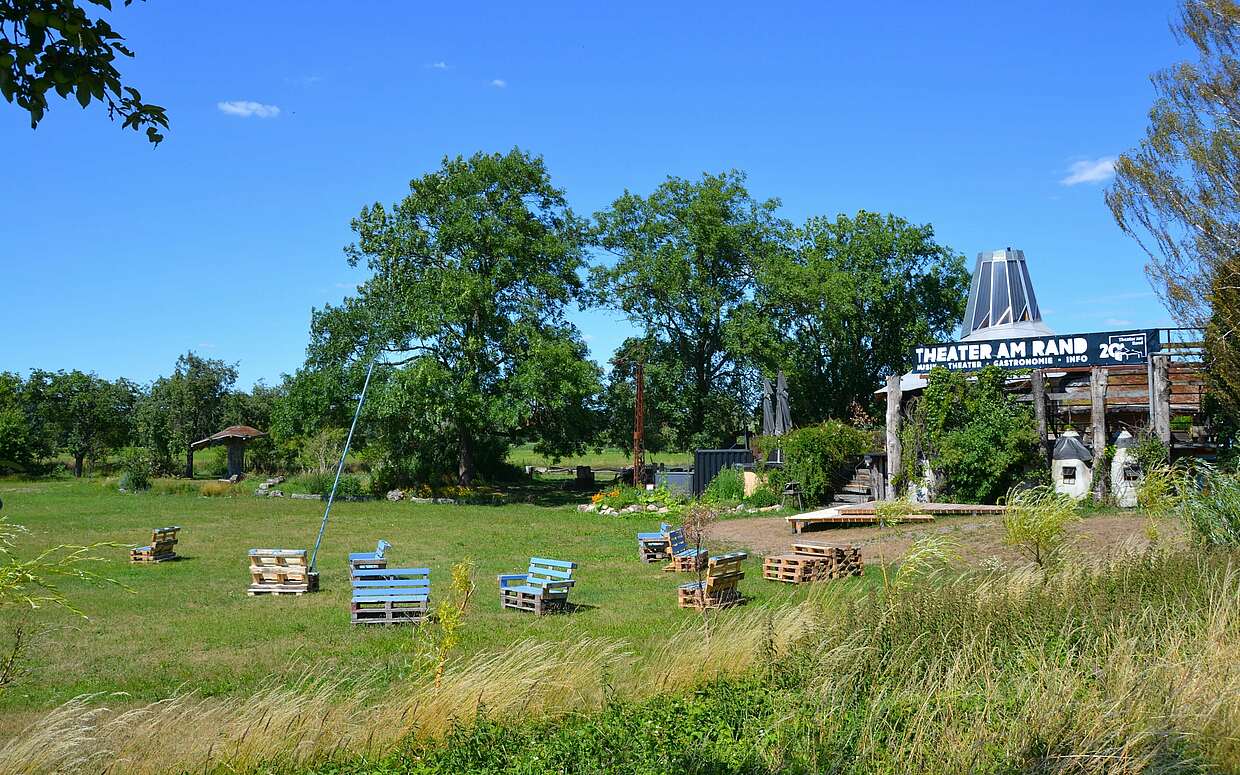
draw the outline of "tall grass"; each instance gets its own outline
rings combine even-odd
[[[407,681],[380,675],[308,674],[293,686],[271,686],[250,699],[219,700],[185,696],[135,709],[106,711],[106,698],[82,698],[63,706],[0,749],[0,772],[288,771],[335,761],[341,771],[636,772],[679,770],[687,760],[695,771],[992,772],[1239,772],[1240,755],[1240,570],[1235,555],[1149,552],[1109,561],[1068,563],[1048,574],[1033,569],[895,585],[884,595],[845,585],[823,585],[808,602],[704,616],[674,635],[663,650],[641,658],[618,641],[586,639],[568,646],[522,641],[505,650],[459,658],[448,665],[437,689],[429,674]]]

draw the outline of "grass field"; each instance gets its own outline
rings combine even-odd
[[[609,519],[577,512],[570,506],[462,506],[377,502],[336,504],[319,556],[322,592],[300,597],[248,597],[247,548],[256,547],[310,548],[322,514],[322,503],[249,497],[207,498],[185,495],[122,494],[105,488],[96,480],[0,481],[5,516],[29,529],[16,548],[19,557],[56,543],[145,543],[153,526],[181,525],[180,561],[150,566],[129,565],[125,547],[100,549],[107,560],[95,569],[126,587],[66,585],[64,590],[89,618],[57,612],[3,612],[3,633],[21,615],[45,629],[36,646],[29,676],[0,697],[0,733],[10,732],[38,712],[85,693],[122,691],[135,703],[161,699],[188,688],[204,696],[241,696],[253,691],[271,675],[294,678],[308,667],[383,668],[397,681],[408,668],[413,635],[408,627],[368,629],[348,624],[347,552],[370,550],[378,537],[392,542],[391,564],[431,567],[433,590],[444,592],[452,563],[468,557],[476,563],[477,595],[464,630],[460,653],[472,654],[529,639],[566,645],[599,638],[618,641],[638,655],[652,652],[674,632],[700,618],[675,606],[675,585],[688,579],[637,561],[633,533],[656,528],[657,518]],[[578,585],[570,598],[581,607],[571,615],[542,617],[498,609],[495,575],[523,570],[531,554],[579,562]],[[759,563],[751,558],[742,589],[753,601],[746,609],[802,599],[807,593],[762,581]]]

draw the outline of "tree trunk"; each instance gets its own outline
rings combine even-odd
[[[194,467],[193,463],[194,459],[194,453],[193,449],[187,447],[186,454],[186,462],[185,477],[192,480],[194,477]]]
[[[887,498],[893,500],[900,498],[900,491],[895,484],[900,478],[902,470],[901,411],[902,396],[901,376],[897,374],[887,378],[886,440],[887,466],[889,481],[885,489]],[[910,477],[915,472],[909,472]]]
[[[80,479],[83,475],[84,455],[80,454],[74,454],[74,476]]]
[[[1047,421],[1044,374],[1042,370],[1034,370],[1031,375],[1031,382],[1035,419],[1038,436],[1038,450],[1043,458],[1049,460],[1050,450],[1047,440]]]
[[[461,429],[459,430],[458,485],[465,487],[471,486],[475,473],[475,464],[472,446],[472,439],[467,430]]]

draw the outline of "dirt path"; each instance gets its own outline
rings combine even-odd
[[[934,523],[887,527],[880,530],[874,526],[810,530],[795,537],[783,516],[727,520],[715,523],[708,530],[708,538],[728,548],[743,548],[760,555],[788,552],[794,539],[861,544],[865,562],[875,562],[880,556],[887,562],[896,562],[906,554],[914,541],[926,536],[941,535],[955,543],[960,560],[971,565],[997,560],[1006,564],[1023,561],[1022,555],[1003,543],[1002,519],[997,516],[941,517]],[[1070,528],[1074,550],[1089,556],[1098,556],[1129,546],[1145,547],[1150,543],[1146,536],[1147,518],[1138,514],[1120,512],[1090,515]],[[1181,536],[1177,526],[1161,525],[1160,529],[1175,537]]]

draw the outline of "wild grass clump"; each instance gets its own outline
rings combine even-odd
[[[744,498],[744,481],[743,472],[734,468],[726,467],[721,469],[708,484],[702,496],[703,500],[710,503],[740,503]]]
[[[1052,486],[1043,485],[1024,489],[1014,488],[1006,495],[1003,523],[1005,533],[1004,542],[1022,552],[1028,559],[1041,568],[1058,563],[1068,542],[1067,526],[1080,519],[1076,501],[1069,495],[1056,492]]]

